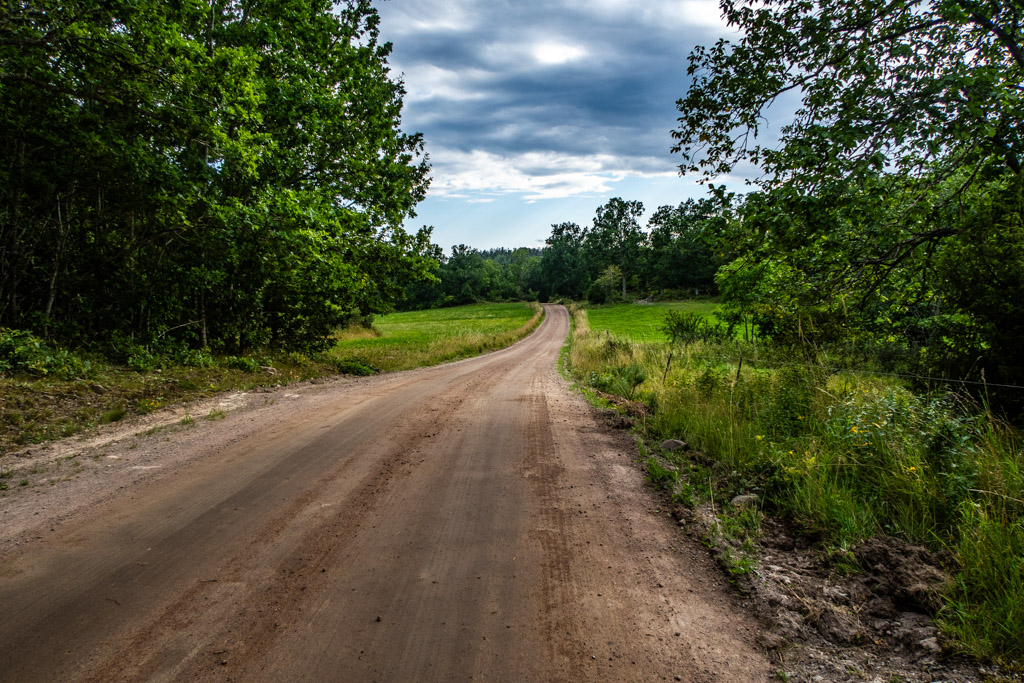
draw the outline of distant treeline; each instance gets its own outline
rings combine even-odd
[[[597,209],[592,225],[583,227],[571,222],[554,225],[544,248],[496,249],[480,251],[464,245],[455,245],[448,257],[435,247],[439,266],[437,282],[416,283],[407,289],[404,308],[423,308],[512,299],[549,301],[556,298],[581,299],[602,303],[630,295],[639,298],[653,294],[683,296],[715,292],[715,272],[727,261],[720,239],[724,218],[719,204],[709,199],[688,200],[676,206],[661,206],[654,212],[643,230],[638,222],[645,208],[640,202],[614,198]]]

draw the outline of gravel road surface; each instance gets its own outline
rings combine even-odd
[[[570,321],[563,306],[547,306],[547,318],[532,336],[505,350],[443,366],[358,380],[346,379],[243,396],[220,420],[173,426],[149,435],[121,434],[90,443],[66,442],[41,449],[85,462],[71,479],[0,498],[0,681],[194,681],[767,681],[771,664],[756,645],[757,625],[742,612],[703,551],[690,547],[644,485],[631,438],[571,391],[554,367]]]

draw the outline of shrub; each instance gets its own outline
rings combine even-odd
[[[72,379],[90,376],[94,371],[91,363],[62,348],[54,348],[41,339],[33,335],[30,331],[0,328],[0,374],[26,374],[39,377],[56,377],[62,379]]]
[[[251,373],[257,372],[260,368],[260,363],[254,359],[248,357],[228,356],[223,359],[223,364],[230,369],[235,369]]]
[[[670,338],[673,343],[691,344],[699,341],[712,342],[725,342],[732,338],[734,333],[734,324],[724,325],[719,321],[712,323],[705,317],[697,313],[691,312],[669,311],[665,318],[661,328]]]

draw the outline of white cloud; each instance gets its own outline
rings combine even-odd
[[[681,20],[684,25],[693,27],[727,29],[728,26],[722,15],[722,11],[717,0],[682,0],[681,2],[669,3],[659,3],[654,10],[655,16],[664,19],[670,17],[677,21]]]
[[[531,152],[504,156],[480,150],[465,152],[450,150],[432,150],[431,155],[433,164],[431,194],[440,197],[460,197],[485,195],[496,196],[520,194],[527,200],[553,199],[608,194],[613,188],[613,184],[627,177],[670,177],[676,175],[674,170],[659,172],[642,172],[623,166],[617,157],[610,155],[577,156],[552,152]],[[651,167],[660,165],[657,160]]]
[[[481,9],[486,9],[486,5],[476,0],[448,0],[442,4],[428,0],[406,0],[402,2],[388,3],[380,9],[382,14],[387,14],[387,30],[389,35],[407,36],[434,33],[464,33],[473,31],[479,23]]]
[[[533,45],[531,49],[533,58],[542,65],[560,65],[579,60],[587,56],[588,52],[585,48],[561,42],[541,42]]]
[[[590,16],[606,20],[616,20],[632,25],[640,23],[661,29],[695,27],[724,29],[727,25],[721,17],[721,11],[718,0],[645,0],[640,7],[634,0],[567,0],[565,4],[584,16]]]
[[[475,86],[489,78],[488,72],[478,69],[451,70],[428,64],[417,64],[403,71],[403,79],[406,85],[407,93],[405,100],[408,103],[434,99],[447,100],[456,102],[485,99],[487,95]]]

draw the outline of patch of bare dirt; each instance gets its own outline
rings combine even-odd
[[[757,617],[766,628],[759,637],[789,681],[854,681],[922,683],[938,682],[959,683],[988,680],[1009,681],[1022,680],[1019,676],[955,656],[945,645],[933,618],[941,606],[941,592],[951,578],[944,570],[944,559],[925,549],[892,537],[868,539],[848,555],[827,556],[812,538],[796,533],[778,520],[766,519],[762,526],[762,536],[752,556],[753,570],[731,578],[744,608]],[[676,506],[671,511],[684,534],[705,544],[729,576],[726,549],[737,552],[738,548],[716,534],[717,510],[707,504],[694,509]]]

